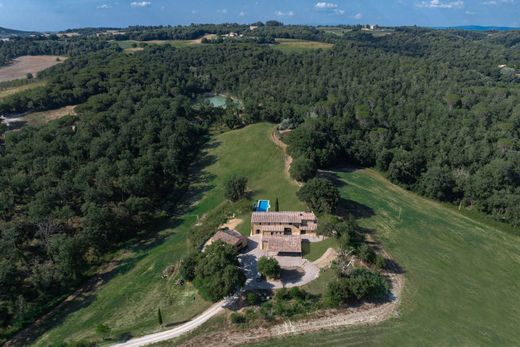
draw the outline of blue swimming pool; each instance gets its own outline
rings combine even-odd
[[[257,204],[256,212],[268,212],[270,205],[269,200],[259,200]]]

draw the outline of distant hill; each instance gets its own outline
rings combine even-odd
[[[0,38],[7,38],[15,36],[21,37],[33,35],[41,35],[41,33],[35,32],[24,31],[11,29],[0,27]]]
[[[520,27],[512,27],[490,26],[480,26],[475,25],[471,26],[464,26],[442,27],[436,27],[436,29],[453,29],[460,30],[479,31],[505,31],[520,30]]]

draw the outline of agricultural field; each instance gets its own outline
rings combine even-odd
[[[0,99],[13,95],[17,93],[29,90],[36,88],[45,86],[46,82],[44,81],[39,81],[31,83],[17,86],[16,86],[5,88],[0,89]]]
[[[12,64],[0,68],[0,82],[26,78],[26,74],[30,73],[36,76],[38,72],[42,71],[46,69],[62,62],[66,59],[66,57],[54,56],[22,56],[15,59]]]
[[[129,53],[139,51],[143,49],[140,45],[144,44],[151,45],[171,45],[177,48],[181,48],[195,46],[201,44],[203,38],[213,39],[216,35],[208,34],[203,37],[198,39],[190,40],[158,40],[142,41],[130,40],[120,41],[116,41],[119,46],[127,52]]]
[[[333,47],[333,44],[323,42],[313,41],[294,39],[287,39],[277,38],[276,40],[277,44],[270,46],[276,49],[286,52],[300,52],[308,50],[319,49],[329,49]]]
[[[37,126],[45,124],[53,120],[72,115],[76,115],[75,106],[67,106],[59,109],[29,113],[21,118],[28,123],[26,124],[32,126]]]
[[[395,186],[372,169],[336,172],[336,177],[345,203],[357,206],[357,211],[363,211],[361,223],[384,247],[402,268],[406,279],[401,307],[394,318],[376,326],[367,326],[278,339],[258,344],[254,346],[286,346],[290,345],[307,346],[321,345],[332,346],[350,346],[362,344],[373,346],[449,346],[516,345],[520,339],[520,332],[517,323],[520,318],[520,293],[517,286],[520,281],[520,244],[517,234],[505,231],[494,222],[490,223],[483,217],[476,219],[470,218],[454,209],[421,197]],[[318,282],[307,285],[314,291],[319,292],[323,286]]]
[[[217,209],[223,203],[223,181],[233,174],[243,175],[249,178],[248,186],[254,199],[262,197],[273,200],[278,196],[281,209],[301,209],[303,206],[296,196],[297,187],[284,175],[284,153],[270,141],[273,125],[264,123],[225,133],[214,137],[207,151],[204,161],[207,165],[202,172],[203,182],[197,183],[193,189],[203,195],[185,214],[172,222],[170,227],[161,231],[163,238],[154,243],[131,247],[121,252],[121,265],[113,271],[114,275],[108,282],[82,300],[75,303],[76,307],[53,328],[47,331],[36,343],[41,346],[54,344],[65,341],[90,340],[96,341],[96,325],[103,323],[111,327],[114,336],[137,336],[157,330],[157,308],[161,308],[166,327],[188,320],[208,307],[209,303],[202,300],[191,286],[177,287],[172,280],[162,279],[161,274],[166,267],[178,261],[188,250],[187,240],[188,232],[198,219]]]

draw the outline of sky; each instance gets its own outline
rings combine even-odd
[[[226,22],[249,23],[274,19],[290,24],[330,25],[335,24],[376,24],[389,26],[406,25],[431,26],[482,25],[520,27],[520,0],[333,0],[327,1],[293,0],[97,0],[0,0],[0,27],[24,30],[53,31],[83,27],[125,27],[129,25],[172,25],[196,23],[221,23]]]

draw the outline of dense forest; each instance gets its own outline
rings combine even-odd
[[[259,43],[227,41],[184,48],[148,45],[143,51],[129,54],[102,39],[91,36],[75,38],[76,46],[67,46],[72,58],[42,74],[47,86],[10,96],[0,102],[0,114],[12,114],[78,104],[79,117],[61,119],[41,128],[27,128],[5,134],[0,149],[0,326],[18,326],[35,315],[34,311],[77,284],[86,268],[112,247],[147,227],[163,208],[173,209],[188,184],[189,163],[194,162],[210,126],[217,124],[231,128],[267,120],[292,131],[287,138],[290,152],[303,167],[312,167],[305,179],[312,177],[317,168],[351,164],[377,167],[396,183],[427,196],[485,212],[500,221],[520,227],[520,52],[518,48],[520,33],[470,33],[456,30],[442,31],[417,28],[396,28],[380,36],[353,27],[340,34],[327,33],[321,28],[282,25],[273,22],[253,30],[237,25],[146,28],[132,27],[125,38],[147,39],[196,38],[208,34],[243,30],[245,36],[258,36],[319,40],[334,43],[334,48],[287,53]],[[242,101],[243,110],[223,113],[208,106],[192,108],[192,98],[207,91],[231,93]],[[16,41],[0,47],[7,58],[28,53],[33,44],[57,48],[45,54],[64,54],[63,40]]]
[[[0,41],[0,67],[9,63],[16,57],[27,55],[58,55],[75,56],[95,51],[109,46],[109,43],[91,38],[92,39],[80,38],[70,38],[60,39],[56,36],[47,37],[41,36],[34,38],[11,38],[10,41]]]

